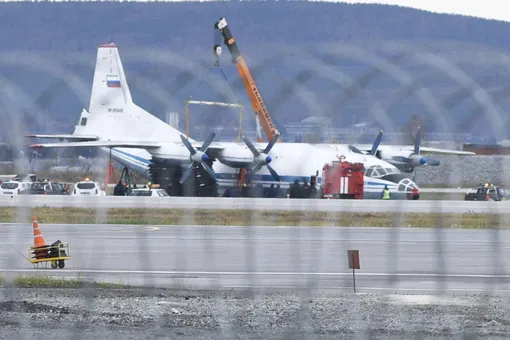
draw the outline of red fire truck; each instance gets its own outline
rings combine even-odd
[[[349,199],[364,199],[364,165],[361,163],[351,163],[343,161],[336,161],[332,163],[325,164],[322,170],[322,198]]]

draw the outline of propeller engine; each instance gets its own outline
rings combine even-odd
[[[405,158],[405,162],[414,169],[414,167],[427,166],[425,165],[432,166],[437,166],[441,163],[437,160],[429,159],[428,157],[424,157],[420,155],[421,138],[420,129],[419,126],[415,136],[414,147],[414,151],[409,157]]]
[[[249,139],[244,136],[243,137],[244,142],[252,153],[254,157],[254,162],[253,160],[251,172],[254,173],[260,170],[264,165],[268,169],[275,181],[280,182],[280,176],[276,172],[269,164],[273,160],[268,154],[272,148],[279,138],[277,133],[271,140],[263,151],[264,152],[259,152],[254,146]]]
[[[416,167],[427,166],[437,166],[441,163],[437,160],[431,159],[421,156],[420,152],[421,140],[420,128],[419,127],[414,140],[414,149],[412,153],[405,156],[398,155],[392,155],[391,159],[378,154],[378,150],[382,137],[383,132],[382,129],[374,141],[370,154],[379,157],[377,158],[385,159],[405,172],[414,172]]]
[[[182,135],[180,136],[183,143],[190,153],[190,159],[191,163],[182,175],[180,180],[180,184],[183,184],[188,178],[192,171],[193,167],[202,166],[203,169],[206,170],[210,177],[216,182],[215,172],[205,163],[209,158],[205,152],[209,146],[212,142],[216,134],[214,131],[206,140],[201,147],[196,150],[187,139]]]

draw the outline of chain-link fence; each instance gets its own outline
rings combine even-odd
[[[419,201],[293,199],[283,193],[282,198],[96,197],[16,195],[2,198],[2,214],[0,264],[3,286],[0,301],[1,338],[195,338],[418,339],[507,338],[508,275],[504,258],[508,255],[505,202],[463,202],[465,191],[485,181],[504,188],[508,184],[505,155],[432,155],[441,165],[417,167],[401,175],[411,177],[423,191]],[[271,164],[288,188],[296,177],[310,177],[301,170],[325,148],[343,147],[351,154],[358,154],[364,143],[370,147],[380,129],[384,131],[381,148],[397,142],[413,152],[417,125],[421,126],[421,145],[457,150],[464,141],[507,140],[508,55],[482,47],[450,42],[416,45],[392,42],[349,44],[342,42],[299,48],[283,46],[250,46],[250,50],[269,51],[263,59],[247,61],[284,143],[302,141],[273,159]],[[3,134],[14,147],[17,172],[31,173],[45,157],[34,159],[28,149],[25,133],[72,133],[55,129],[56,121],[79,125],[80,109],[88,109],[94,65],[94,54],[53,57],[5,52],[0,55],[2,67],[28,69],[46,85],[33,88],[22,78],[1,76]],[[184,105],[187,98],[243,104],[242,133],[255,143],[257,139],[255,117],[243,85],[228,55],[221,56],[220,68],[213,68],[214,57],[194,60],[170,50],[118,47],[134,103],[160,117],[175,111],[184,122]],[[216,107],[195,107],[188,117],[190,137],[202,142],[212,131],[217,132],[217,149],[238,139],[239,113]],[[34,214],[47,245],[59,240],[69,245],[70,258],[61,269],[32,269],[28,248],[34,244]],[[104,170],[108,153],[87,163],[89,167],[77,175],[76,182],[90,171],[90,163]],[[359,250],[360,269],[349,269],[348,250]],[[396,147],[384,157],[392,170],[401,149]],[[458,191],[451,196],[425,191],[426,186]],[[489,199],[507,199],[506,191],[486,191]],[[213,171],[219,174],[217,157],[210,151]],[[236,185],[234,179],[219,181],[219,187]],[[136,168],[142,182],[149,174]],[[66,165],[82,166],[74,157]],[[316,170],[334,159],[324,158]],[[101,182],[107,171],[94,174]],[[125,130],[128,139],[138,128]],[[259,174],[270,176],[268,169],[262,167]],[[159,153],[147,146],[149,157]],[[479,212],[486,204],[496,208]],[[261,150],[268,142],[264,134]],[[148,141],[154,131],[146,130]],[[364,155],[367,165],[372,156]],[[71,200],[76,206],[64,207]],[[173,152],[168,143],[166,153]]]

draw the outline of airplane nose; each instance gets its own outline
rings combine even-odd
[[[423,157],[419,159],[421,160],[419,161],[420,165],[424,165],[426,162],[426,161]]]
[[[207,154],[204,153],[201,158],[202,158],[202,161],[207,161],[208,159],[208,158]]]
[[[266,163],[270,163],[272,160],[272,158],[268,155],[265,159]]]

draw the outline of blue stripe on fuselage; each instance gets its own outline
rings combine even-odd
[[[151,161],[146,159],[114,148],[112,154],[113,157],[124,166],[135,168],[138,173],[142,175],[147,175],[147,169],[143,166],[136,164],[139,162],[145,164],[145,167],[153,163]],[[292,183],[296,180],[301,183],[305,178],[309,183],[312,176],[290,176],[280,175],[281,182],[288,183]],[[269,182],[276,183],[271,174],[253,174],[251,177],[252,181]],[[237,173],[216,173],[216,177],[218,180],[231,181],[236,181]],[[381,180],[383,182],[376,182],[367,180],[365,184],[366,186],[379,187],[383,188],[388,183],[397,184],[392,182]],[[321,182],[321,178],[319,175],[315,180],[319,185]],[[116,156],[115,152],[119,153],[122,157]],[[132,159],[132,161],[125,160],[127,159],[125,158]]]

